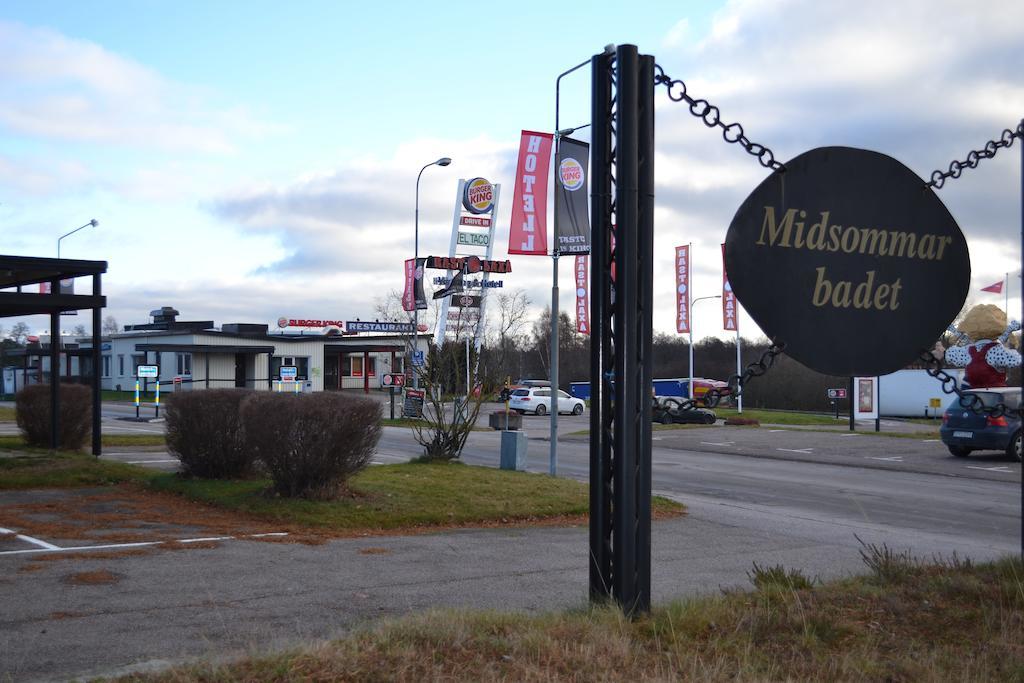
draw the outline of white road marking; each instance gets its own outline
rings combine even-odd
[[[806,454],[810,454],[813,449],[811,448],[794,449],[780,448],[775,449],[779,451],[792,452]]]
[[[734,442],[699,442],[703,445],[728,446],[734,445]]]
[[[272,536],[287,536],[288,532],[268,532],[270,533],[250,534],[240,537],[230,536],[165,540],[161,541],[139,542],[82,546],[60,547],[34,539],[30,540],[44,547],[22,550],[0,551],[0,555],[30,554],[96,550],[150,547],[175,542],[184,544],[208,541],[237,540],[247,538],[256,538]],[[31,537],[15,535],[19,538],[27,540]],[[9,531],[0,528],[0,532]]]
[[[965,466],[969,469],[972,469],[1005,473],[1012,473],[1012,470],[1010,468],[1003,466],[986,467],[972,466]]]
[[[922,440],[923,443],[936,443],[942,441],[939,439],[930,439],[926,440]]]
[[[901,456],[879,457],[873,456],[865,456],[866,458],[871,459],[886,461],[903,462],[903,457]]]
[[[0,533],[5,534],[13,534],[17,539],[39,546],[44,549],[52,550],[59,549],[59,547],[36,538],[20,534],[12,530],[4,528],[0,528]]]
[[[782,429],[772,429],[768,431],[771,433],[784,432],[786,432],[790,430]]]
[[[846,433],[839,435],[842,437],[852,437],[861,436],[860,434],[856,433]]]

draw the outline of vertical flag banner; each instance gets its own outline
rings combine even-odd
[[[584,255],[577,255],[575,259],[576,303],[577,323],[577,332],[590,335],[589,320],[589,306],[588,283],[587,270],[588,272],[588,256]]]
[[[675,259],[677,292],[677,333],[688,333],[690,329],[689,288],[689,246],[677,246]]]
[[[426,258],[406,259],[405,264],[405,285],[402,298],[403,310],[408,311],[417,310],[424,310],[428,307],[424,293],[423,284],[424,265]]]
[[[569,138],[561,138],[556,159],[555,208],[555,244],[560,254],[590,254],[590,228],[588,210],[588,196],[587,185],[589,168],[589,144]]]
[[[725,245],[722,243],[723,265],[723,286],[722,293],[723,315],[723,325],[725,330],[730,331],[738,331],[737,306],[736,299],[729,282],[725,267],[724,254]]]
[[[546,220],[546,206],[549,168],[553,138],[551,134],[528,131],[522,131],[518,161],[509,238],[509,254],[532,255],[547,255]]]

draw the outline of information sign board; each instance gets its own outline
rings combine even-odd
[[[407,389],[404,398],[402,415],[405,417],[420,418],[423,414],[423,406],[425,394],[424,390]]]
[[[283,382],[294,382],[297,378],[297,366],[280,366],[280,377]]]
[[[829,399],[843,399],[847,398],[847,390],[844,388],[828,388],[827,391],[827,395]]]
[[[382,387],[404,387],[406,376],[402,373],[386,373],[382,375]]]
[[[145,379],[157,379],[159,376],[159,366],[155,365],[139,365],[137,368],[137,377]]]

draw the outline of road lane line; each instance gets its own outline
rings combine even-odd
[[[703,442],[702,440],[701,444],[704,445],[725,446],[729,446],[734,445],[734,442]]]
[[[807,454],[811,453],[813,449],[811,448],[794,449],[780,448],[776,448],[776,450],[780,451]]]
[[[873,456],[865,456],[866,458],[871,459],[886,461],[903,462],[903,457],[901,456],[879,457]]]
[[[986,467],[974,466],[966,466],[966,468],[980,470],[997,472],[1004,473],[1012,473],[1012,470],[1007,467],[1003,466]]]
[[[54,545],[33,537],[28,536],[17,533],[16,531],[4,528],[0,528],[0,534],[13,534],[18,539],[38,546],[44,549],[51,550],[60,550],[59,546]]]

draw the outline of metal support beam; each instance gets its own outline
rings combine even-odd
[[[51,415],[51,433],[50,444],[52,450],[57,450],[59,446],[60,420],[60,350],[61,346],[60,331],[60,312],[52,311],[50,315],[50,379],[51,399],[50,403]],[[60,296],[52,293],[60,291],[60,281],[58,277],[50,282],[51,294],[45,295],[51,297]]]
[[[102,369],[101,340],[101,320],[102,308],[94,307],[92,311],[92,364],[93,368],[92,387],[92,454],[98,458],[101,454],[102,449],[101,426],[101,373]],[[101,275],[98,273],[93,276],[93,297],[102,297]]]

